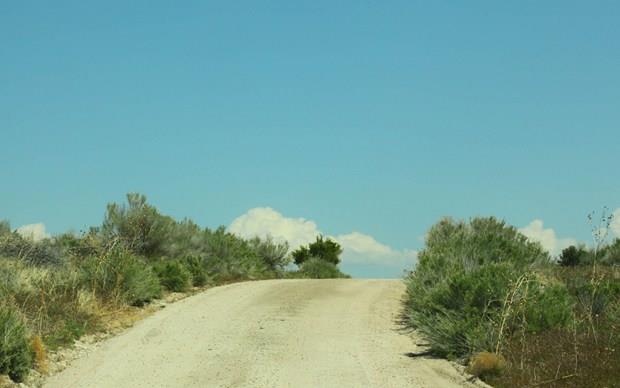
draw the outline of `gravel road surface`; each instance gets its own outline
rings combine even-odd
[[[211,289],[168,306],[116,337],[110,339],[90,353],[72,363],[66,370],[48,379],[44,387],[112,387],[116,388],[163,387],[357,387],[474,387],[449,362],[437,359],[405,356],[407,352],[418,351],[416,338],[398,331],[397,318],[404,286],[400,280],[274,280],[239,283]]]

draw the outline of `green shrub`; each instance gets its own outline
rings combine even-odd
[[[207,273],[205,267],[201,258],[196,256],[188,256],[181,260],[186,269],[190,272],[191,276],[191,282],[193,286],[200,287],[206,285],[208,278]]]
[[[456,359],[474,353],[483,349],[492,349],[496,342],[496,332],[490,320],[484,317],[438,307],[432,314],[425,313],[415,310],[409,311],[407,318],[415,322],[417,331],[430,345],[430,351],[433,355],[450,359]]]
[[[0,237],[7,235],[11,233],[12,233],[12,229],[8,220],[0,220]]]
[[[180,261],[174,260],[166,260],[156,263],[153,267],[162,285],[168,290],[176,292],[183,292],[188,290],[191,285],[192,277],[190,272]]]
[[[74,341],[86,334],[89,324],[89,322],[85,320],[78,320],[68,319],[58,321],[53,331],[50,331],[44,338],[45,342],[50,349],[54,350],[64,346],[72,345]]]
[[[312,258],[319,258],[336,265],[340,264],[340,259],[339,257],[343,250],[339,243],[329,238],[324,238],[320,235],[316,237],[316,241],[311,243],[307,246],[301,246],[291,254],[296,264],[300,266],[306,261]]]
[[[110,243],[117,241],[134,253],[150,258],[164,255],[169,233],[175,222],[172,218],[160,214],[155,207],[148,204],[145,196],[137,193],[128,193],[127,198],[127,205],[114,203],[108,204],[104,221],[101,230],[104,240]]]
[[[82,282],[86,288],[92,290],[95,295],[131,305],[141,305],[161,295],[161,288],[157,276],[144,260],[123,250],[114,250],[107,255],[100,257],[89,257],[80,263]]]
[[[136,258],[127,264],[122,275],[122,279],[121,283],[123,298],[125,302],[131,305],[139,306],[161,296],[161,287],[157,276],[152,269],[145,265],[144,261]]]
[[[409,279],[409,295],[414,292],[418,297],[408,301],[407,320],[431,343],[431,351],[436,355],[444,357],[458,357],[484,350],[490,350],[495,343],[497,332],[490,327],[490,322],[498,319],[503,303],[503,298],[514,276],[512,267],[507,263],[492,263],[466,272],[456,270],[440,282],[424,291],[418,291],[418,283]]]
[[[474,268],[467,272],[463,271],[455,271],[441,283],[429,290],[430,307],[439,305],[451,310],[462,310],[472,314],[480,315],[491,309],[499,309],[502,305],[502,297],[506,292],[507,286],[514,277],[513,268],[508,263],[491,263],[478,268]]]
[[[255,252],[258,257],[262,259],[271,270],[283,270],[290,262],[290,257],[287,255],[289,248],[288,242],[276,243],[270,236],[263,240],[257,237],[248,241],[249,245]]]
[[[407,325],[420,331],[430,344],[430,351],[439,356],[460,357],[483,351],[494,351],[498,333],[497,323],[501,318],[506,296],[521,275],[549,262],[549,257],[539,244],[530,242],[513,227],[492,217],[472,219],[469,223],[444,219],[430,229],[426,239],[426,248],[419,253],[417,268],[405,278],[407,289],[404,318]]]
[[[13,295],[18,291],[20,287],[19,282],[19,273],[21,268],[21,263],[17,261],[0,257],[0,300],[5,300]]]
[[[461,221],[456,222],[448,218],[442,220],[431,228],[427,235],[425,248],[420,254],[417,269],[426,272],[431,269],[436,269],[438,277],[443,277],[444,273],[454,267],[465,270],[493,262],[507,262],[516,267],[524,268],[533,264],[547,263],[551,260],[540,244],[530,241],[513,227],[493,217],[487,218],[474,218],[468,223]]]
[[[33,365],[33,356],[28,337],[26,325],[16,310],[10,307],[0,305],[0,374],[8,374],[14,381],[21,381],[27,374]]]
[[[79,272],[68,266],[43,267],[27,264],[21,261],[0,259],[0,299],[8,301],[15,306],[19,306],[20,311],[27,319],[30,328],[36,328],[36,332],[44,338],[47,344],[53,348],[71,343],[87,331],[95,327],[97,322],[96,309],[96,301],[91,301],[87,307],[83,296],[89,292],[83,290]]]
[[[609,307],[615,304],[620,304],[620,268],[611,266],[598,265],[595,273],[592,267],[558,267],[554,272],[562,281],[566,286],[569,293],[576,302],[576,308],[577,312],[592,316],[603,315],[607,313]]]
[[[215,230],[205,229],[202,234],[202,251],[203,263],[208,274],[208,276],[219,282],[224,282],[234,280],[274,278],[276,273],[270,266],[257,252],[251,242],[242,239],[237,236],[226,231],[226,227],[220,227]]]
[[[166,234],[167,244],[163,245],[164,257],[177,258],[187,256],[197,256],[202,257],[205,253],[205,244],[207,235],[206,230],[202,230],[199,226],[189,219],[185,219],[170,225]]]
[[[16,301],[19,305],[22,312],[30,318],[31,327],[36,327],[38,333],[42,335],[51,347],[55,347],[70,344],[76,339],[85,334],[88,329],[92,328],[95,320],[91,309],[85,312],[79,302],[79,295],[82,290],[80,274],[72,268],[66,267],[58,267],[42,272],[32,267],[22,268],[22,274],[29,286],[24,287],[21,292],[15,295]]]
[[[275,277],[275,272],[269,269],[265,262],[255,255],[250,253],[250,254],[242,256],[211,257],[206,260],[205,265],[209,276],[219,281],[231,281],[247,279],[253,280],[271,278]]]
[[[573,266],[582,265],[587,263],[591,261],[590,257],[590,253],[582,246],[578,247],[571,245],[563,250],[559,258],[558,263],[563,266]]]
[[[97,228],[91,227],[89,231],[80,235],[77,235],[73,233],[64,233],[59,235],[54,238],[54,243],[66,259],[72,259],[77,260],[92,256],[101,256],[105,251],[104,244]]]
[[[537,281],[530,283],[530,294],[525,302],[525,319],[527,326],[527,330],[531,332],[540,332],[551,329],[566,327],[572,318],[573,306],[573,301],[565,285],[559,283],[544,285]]]
[[[336,264],[326,261],[320,258],[312,257],[304,262],[301,266],[300,271],[304,277],[316,279],[341,278],[348,278],[349,276],[341,272],[338,268]]]

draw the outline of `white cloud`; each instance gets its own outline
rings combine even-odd
[[[275,239],[280,241],[284,240],[288,242],[291,249],[295,249],[301,245],[307,244],[314,240],[320,233],[315,223],[301,218],[291,218],[285,217],[280,213],[269,207],[253,208],[234,220],[228,228],[230,232],[245,238],[251,238],[256,236],[264,238],[269,235]]]
[[[620,207],[613,212],[613,217],[611,225],[610,223],[610,228],[612,237],[616,238],[620,238]]]
[[[412,250],[407,250],[399,251],[381,243],[371,236],[357,232],[333,237],[343,246],[343,254],[342,258],[343,262],[371,263],[380,264],[399,265],[412,266],[417,258],[417,252]]]
[[[571,245],[576,245],[576,240],[569,238],[564,238],[562,239],[558,238],[554,230],[550,228],[545,229],[543,221],[539,219],[536,219],[526,226],[518,230],[530,240],[538,242],[553,256],[560,254],[563,249]]]
[[[22,236],[22,237],[29,238],[35,241],[39,241],[51,237],[46,231],[45,225],[42,223],[38,223],[34,224],[30,224],[22,226],[16,229],[16,232]]]
[[[253,208],[233,221],[228,229],[232,233],[245,238],[272,236],[275,240],[286,240],[292,250],[312,242],[321,232],[315,222],[301,218],[289,218],[269,207]],[[342,259],[343,263],[395,265],[403,265],[409,267],[414,264],[417,252],[410,250],[396,250],[378,241],[371,236],[357,232],[335,236],[329,236],[341,244],[343,251]]]

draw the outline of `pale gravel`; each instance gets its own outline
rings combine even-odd
[[[49,388],[94,387],[134,388],[147,387],[369,387],[385,388],[394,387],[466,387],[483,386],[481,382],[469,383],[462,371],[448,361],[423,357],[411,358],[406,353],[417,351],[415,335],[402,333],[397,322],[404,286],[399,280],[273,280],[239,283],[211,289],[168,306],[137,324],[119,336],[108,339],[91,352],[76,360],[64,371],[48,379],[44,386]]]

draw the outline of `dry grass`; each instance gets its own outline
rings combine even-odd
[[[501,355],[489,352],[480,352],[471,357],[467,368],[467,372],[477,377],[486,377],[499,375],[506,369],[506,361]]]
[[[505,353],[511,367],[506,369],[502,375],[484,379],[493,386],[500,387],[518,387],[533,386],[543,383],[545,387],[620,387],[620,341],[616,339],[610,342],[595,341],[594,336],[584,331],[577,333],[577,340],[576,344],[571,330],[557,330],[528,336],[523,343],[520,338],[513,338],[506,346]],[[609,335],[613,333],[601,330]],[[578,347],[575,354],[575,343]]]
[[[39,372],[43,374],[48,374],[48,365],[47,352],[44,344],[40,336],[36,335],[31,338],[31,345],[34,355],[34,363],[35,369]]]
[[[564,282],[575,299],[573,323],[567,327],[532,333],[521,330],[513,333],[505,338],[501,350],[510,366],[502,374],[485,378],[488,383],[497,387],[593,387],[620,387],[620,268],[599,266],[595,274],[592,267],[549,267],[548,271]]]
[[[103,305],[99,305],[98,316],[101,331],[108,332],[116,333],[132,326],[136,323],[149,316],[162,308],[162,304],[156,303],[140,307],[123,305],[119,306],[114,304]],[[188,291],[183,293],[176,292],[164,293],[161,301],[167,304],[176,302],[190,296],[210,288],[208,285],[201,287],[195,287]]]
[[[15,388],[17,385],[17,383],[14,383],[9,377],[4,375],[0,375],[0,388]]]
[[[148,305],[144,307],[123,306],[119,307],[110,307],[101,310],[100,321],[102,331],[114,333],[133,326],[137,322],[147,317],[159,309],[159,307],[152,305]]]

